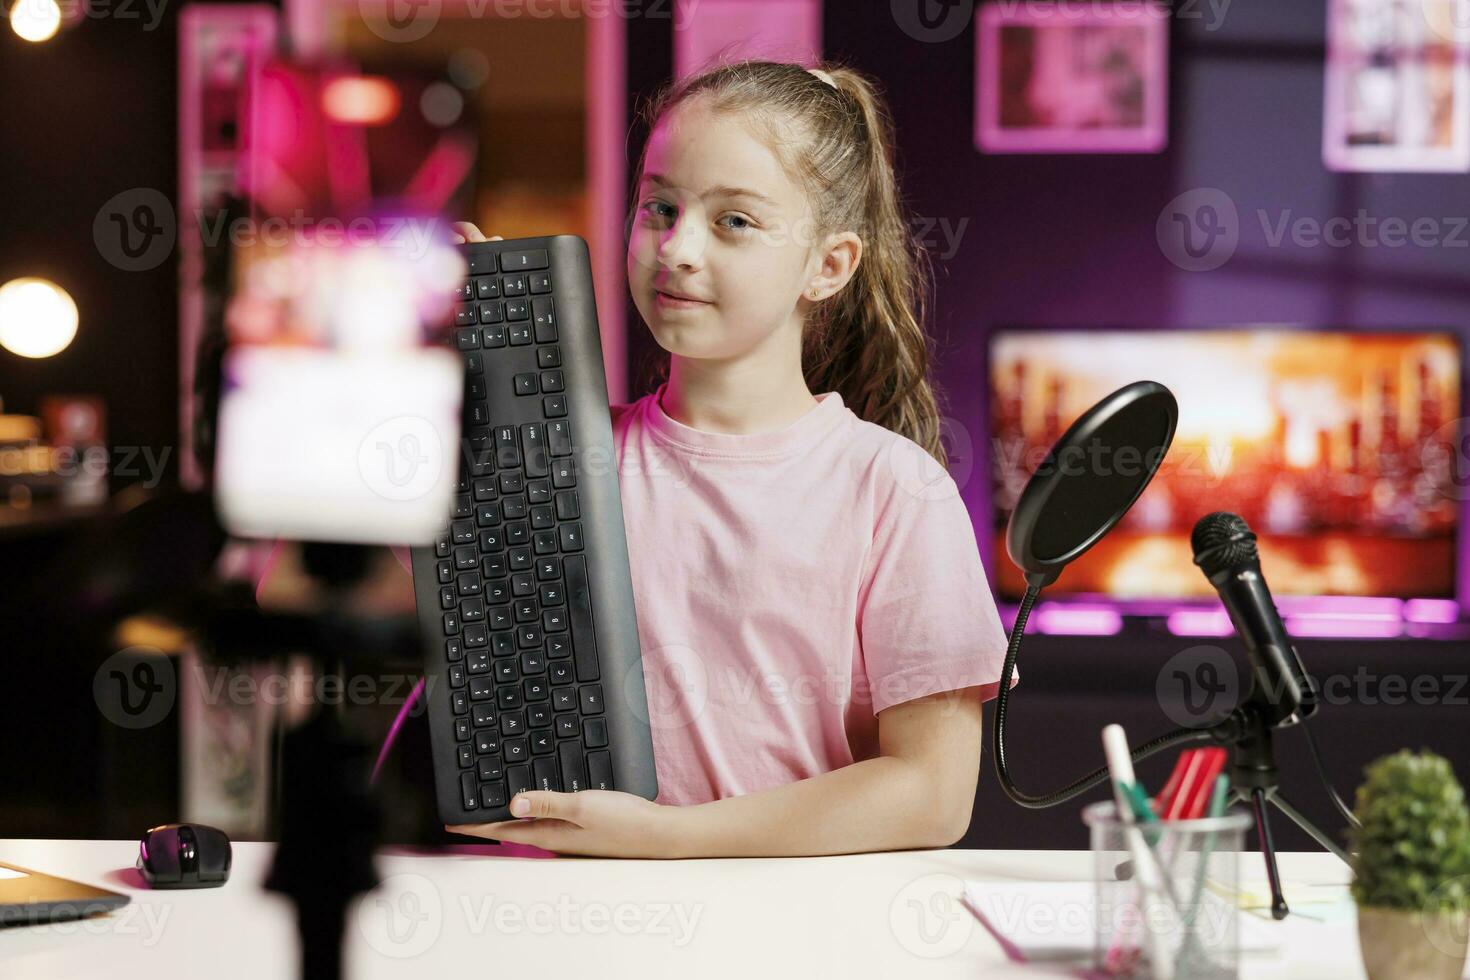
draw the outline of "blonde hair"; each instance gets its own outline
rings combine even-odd
[[[876,82],[854,69],[826,61],[812,69],[796,64],[745,60],[723,65],[665,86],[645,103],[643,117],[650,133],[663,115],[695,96],[708,99],[712,111],[745,114],[790,173],[808,192],[819,238],[835,231],[854,231],[863,241],[863,253],[852,279],[840,292],[815,305],[803,331],[802,368],[808,386],[813,392],[836,391],[856,415],[915,441],[944,466],[948,463],[940,438],[939,402],[927,376],[931,355],[923,323],[932,280],[928,254],[912,232],[896,185],[892,119]],[[647,154],[646,141],[635,174],[630,221]],[[667,379],[668,356],[659,361],[659,376]]]

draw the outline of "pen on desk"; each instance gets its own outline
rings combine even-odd
[[[1162,882],[1162,872],[1136,823],[1126,789],[1121,788],[1135,782],[1131,754],[1123,728],[1117,724],[1110,724],[1101,731],[1106,758],[1113,784],[1116,814],[1123,827],[1123,833],[1134,861],[1134,872],[1146,898],[1153,896],[1167,906],[1169,902]],[[1166,955],[1163,935],[1144,922],[1145,941],[1149,944],[1150,961],[1157,980],[1173,980],[1173,960]]]

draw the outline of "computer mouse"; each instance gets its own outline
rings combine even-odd
[[[191,888],[218,887],[228,880],[232,859],[232,849],[227,835],[219,829],[201,824],[165,824],[148,829],[142,837],[136,867],[146,881],[154,888]]]

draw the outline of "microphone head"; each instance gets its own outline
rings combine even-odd
[[[1257,561],[1259,557],[1255,536],[1243,518],[1230,512],[1213,512],[1199,519],[1192,532],[1191,541],[1195,563],[1208,576],[1213,576],[1218,571]]]

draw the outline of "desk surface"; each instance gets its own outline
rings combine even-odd
[[[959,897],[962,880],[1078,880],[1088,877],[1090,857],[1078,851],[929,850],[814,858],[651,861],[558,858],[514,845],[485,844],[432,851],[399,847],[379,851],[380,889],[348,913],[346,964],[353,980],[415,976],[749,977],[753,976],[890,977],[1069,976],[1066,968],[1010,964],[993,938],[960,906],[937,896]],[[219,890],[149,891],[133,869],[137,841],[61,841],[0,839],[0,861],[132,894],[129,907],[96,919],[0,931],[0,960],[6,980],[37,980],[133,977],[291,978],[296,970],[294,925],[288,901],[258,887],[270,865],[273,843],[237,842],[231,880]],[[1362,978],[1353,918],[1318,923],[1294,915],[1275,927],[1285,930],[1283,952],[1244,954],[1243,977]],[[1328,854],[1281,854],[1282,875],[1289,881],[1346,884],[1349,870]],[[1241,872],[1248,881],[1263,877],[1261,861],[1245,854]]]

